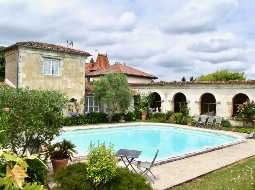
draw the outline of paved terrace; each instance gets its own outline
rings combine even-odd
[[[255,140],[248,140],[248,141],[235,145],[229,147],[203,154],[176,161],[157,166],[152,170],[157,177],[157,180],[152,185],[154,189],[159,190],[165,189],[179,184],[190,180],[213,171],[221,168],[241,160],[255,155]]]

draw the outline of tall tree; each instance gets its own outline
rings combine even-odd
[[[94,94],[95,92],[95,99],[101,103],[106,105],[108,109],[110,114],[116,112],[123,112],[127,110],[130,104],[131,97],[131,93],[129,88],[127,79],[125,75],[123,74],[116,74],[111,73],[113,74],[108,74],[102,77],[98,80],[94,82],[95,89]]]
[[[233,72],[226,70],[218,70],[220,71],[216,71],[216,72],[205,75],[199,76],[201,77],[196,78],[197,81],[221,81],[238,80],[246,80],[246,77],[244,73],[240,72]]]

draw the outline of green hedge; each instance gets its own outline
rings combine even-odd
[[[56,190],[92,190],[93,188],[87,176],[87,165],[84,163],[75,163],[77,164],[70,165],[66,168],[58,172],[56,176],[55,177],[56,183],[57,181],[58,187],[54,189]],[[131,172],[126,169],[122,168],[118,168],[117,171],[117,175],[109,182],[99,189],[106,190],[152,190],[152,189],[149,184],[147,184],[146,180],[143,176]]]
[[[105,113],[99,112],[97,113],[89,113],[85,115],[73,116],[69,117],[65,117],[63,121],[63,125],[66,126],[84,125],[89,124],[106,123],[108,122],[107,114]]]
[[[63,120],[63,125],[66,126],[74,126],[81,125],[94,124],[103,123],[107,123],[109,122],[107,114],[102,112],[94,112],[83,115],[65,117]],[[112,122],[118,122],[122,119],[124,119],[126,121],[135,121],[137,118],[137,113],[135,112],[129,112],[125,113],[114,113],[112,117]]]

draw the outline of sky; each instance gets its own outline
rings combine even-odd
[[[180,80],[184,75],[188,80],[191,76],[195,77],[218,70],[226,69],[245,73],[249,79],[255,79],[255,64],[254,60],[255,54],[255,0],[249,0],[92,0],[4,0],[0,0],[0,45],[7,46],[19,41],[37,41],[65,45],[67,40],[75,42],[73,47],[87,51],[95,56],[99,53],[107,53],[112,63],[121,62],[157,76],[162,80]]]

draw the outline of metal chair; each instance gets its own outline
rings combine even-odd
[[[152,173],[151,169],[154,165],[159,152],[159,150],[157,150],[153,159],[152,162],[146,162],[138,161],[136,165],[140,172],[140,174],[144,175],[150,178],[150,176],[148,174],[150,173],[155,180],[156,178],[156,176]]]

